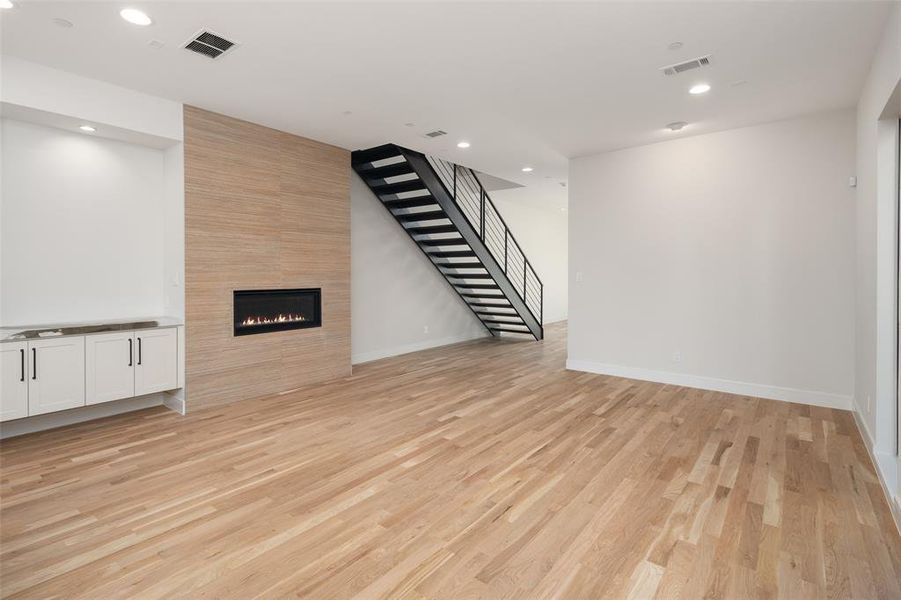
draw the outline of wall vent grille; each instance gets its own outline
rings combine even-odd
[[[201,30],[188,41],[184,46],[184,48],[208,57],[212,59],[216,59],[236,46],[236,43],[207,30]]]
[[[711,62],[711,55],[707,55],[679,63],[658,68],[667,76],[677,75],[684,72],[704,67],[710,66]]]
[[[436,131],[429,132],[425,134],[428,137],[433,138],[442,136],[447,134],[448,133],[442,130],[434,130]]]

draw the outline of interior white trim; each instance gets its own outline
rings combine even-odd
[[[572,370],[661,383],[763,398],[845,410],[851,410],[852,402],[850,396],[810,390],[806,390],[722,379],[695,375],[645,369],[641,368],[599,363],[591,361],[568,359],[565,368]]]
[[[70,425],[152,407],[164,405],[164,398],[162,393],[155,393],[142,396],[97,404],[5,422],[0,425],[0,440],[26,434]]]
[[[893,494],[892,490],[898,489],[898,483],[894,478],[895,470],[894,462],[896,458],[889,453],[878,452],[874,451],[873,438],[865,420],[861,418],[858,410],[853,410],[854,419],[870,458],[875,467],[878,478],[889,505],[897,530],[901,535],[901,497]]]
[[[356,365],[381,359],[457,343],[479,339],[487,336],[483,335],[472,336],[470,335],[458,335],[435,339],[429,339],[418,342],[375,351],[353,354],[351,358],[352,365]]]

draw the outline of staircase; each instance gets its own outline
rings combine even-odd
[[[543,285],[472,169],[392,144],[352,152],[353,168],[436,267],[492,335],[510,334],[531,335],[537,340],[543,339]]]

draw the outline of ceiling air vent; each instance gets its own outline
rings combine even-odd
[[[445,135],[448,133],[442,130],[434,130],[436,131],[432,131],[425,134],[428,137],[433,138]]]
[[[213,59],[217,58],[230,50],[237,44],[218,35],[205,30],[202,30],[192,38],[184,47],[189,50],[203,55]]]
[[[687,71],[709,66],[710,64],[711,55],[707,55],[676,64],[666,66],[658,68],[666,75],[676,75],[681,73]]]

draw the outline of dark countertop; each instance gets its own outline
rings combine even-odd
[[[120,331],[173,327],[183,325],[183,320],[171,317],[154,317],[148,318],[121,320],[99,321],[45,325],[0,326],[0,342],[55,338],[56,337],[84,335]]]

